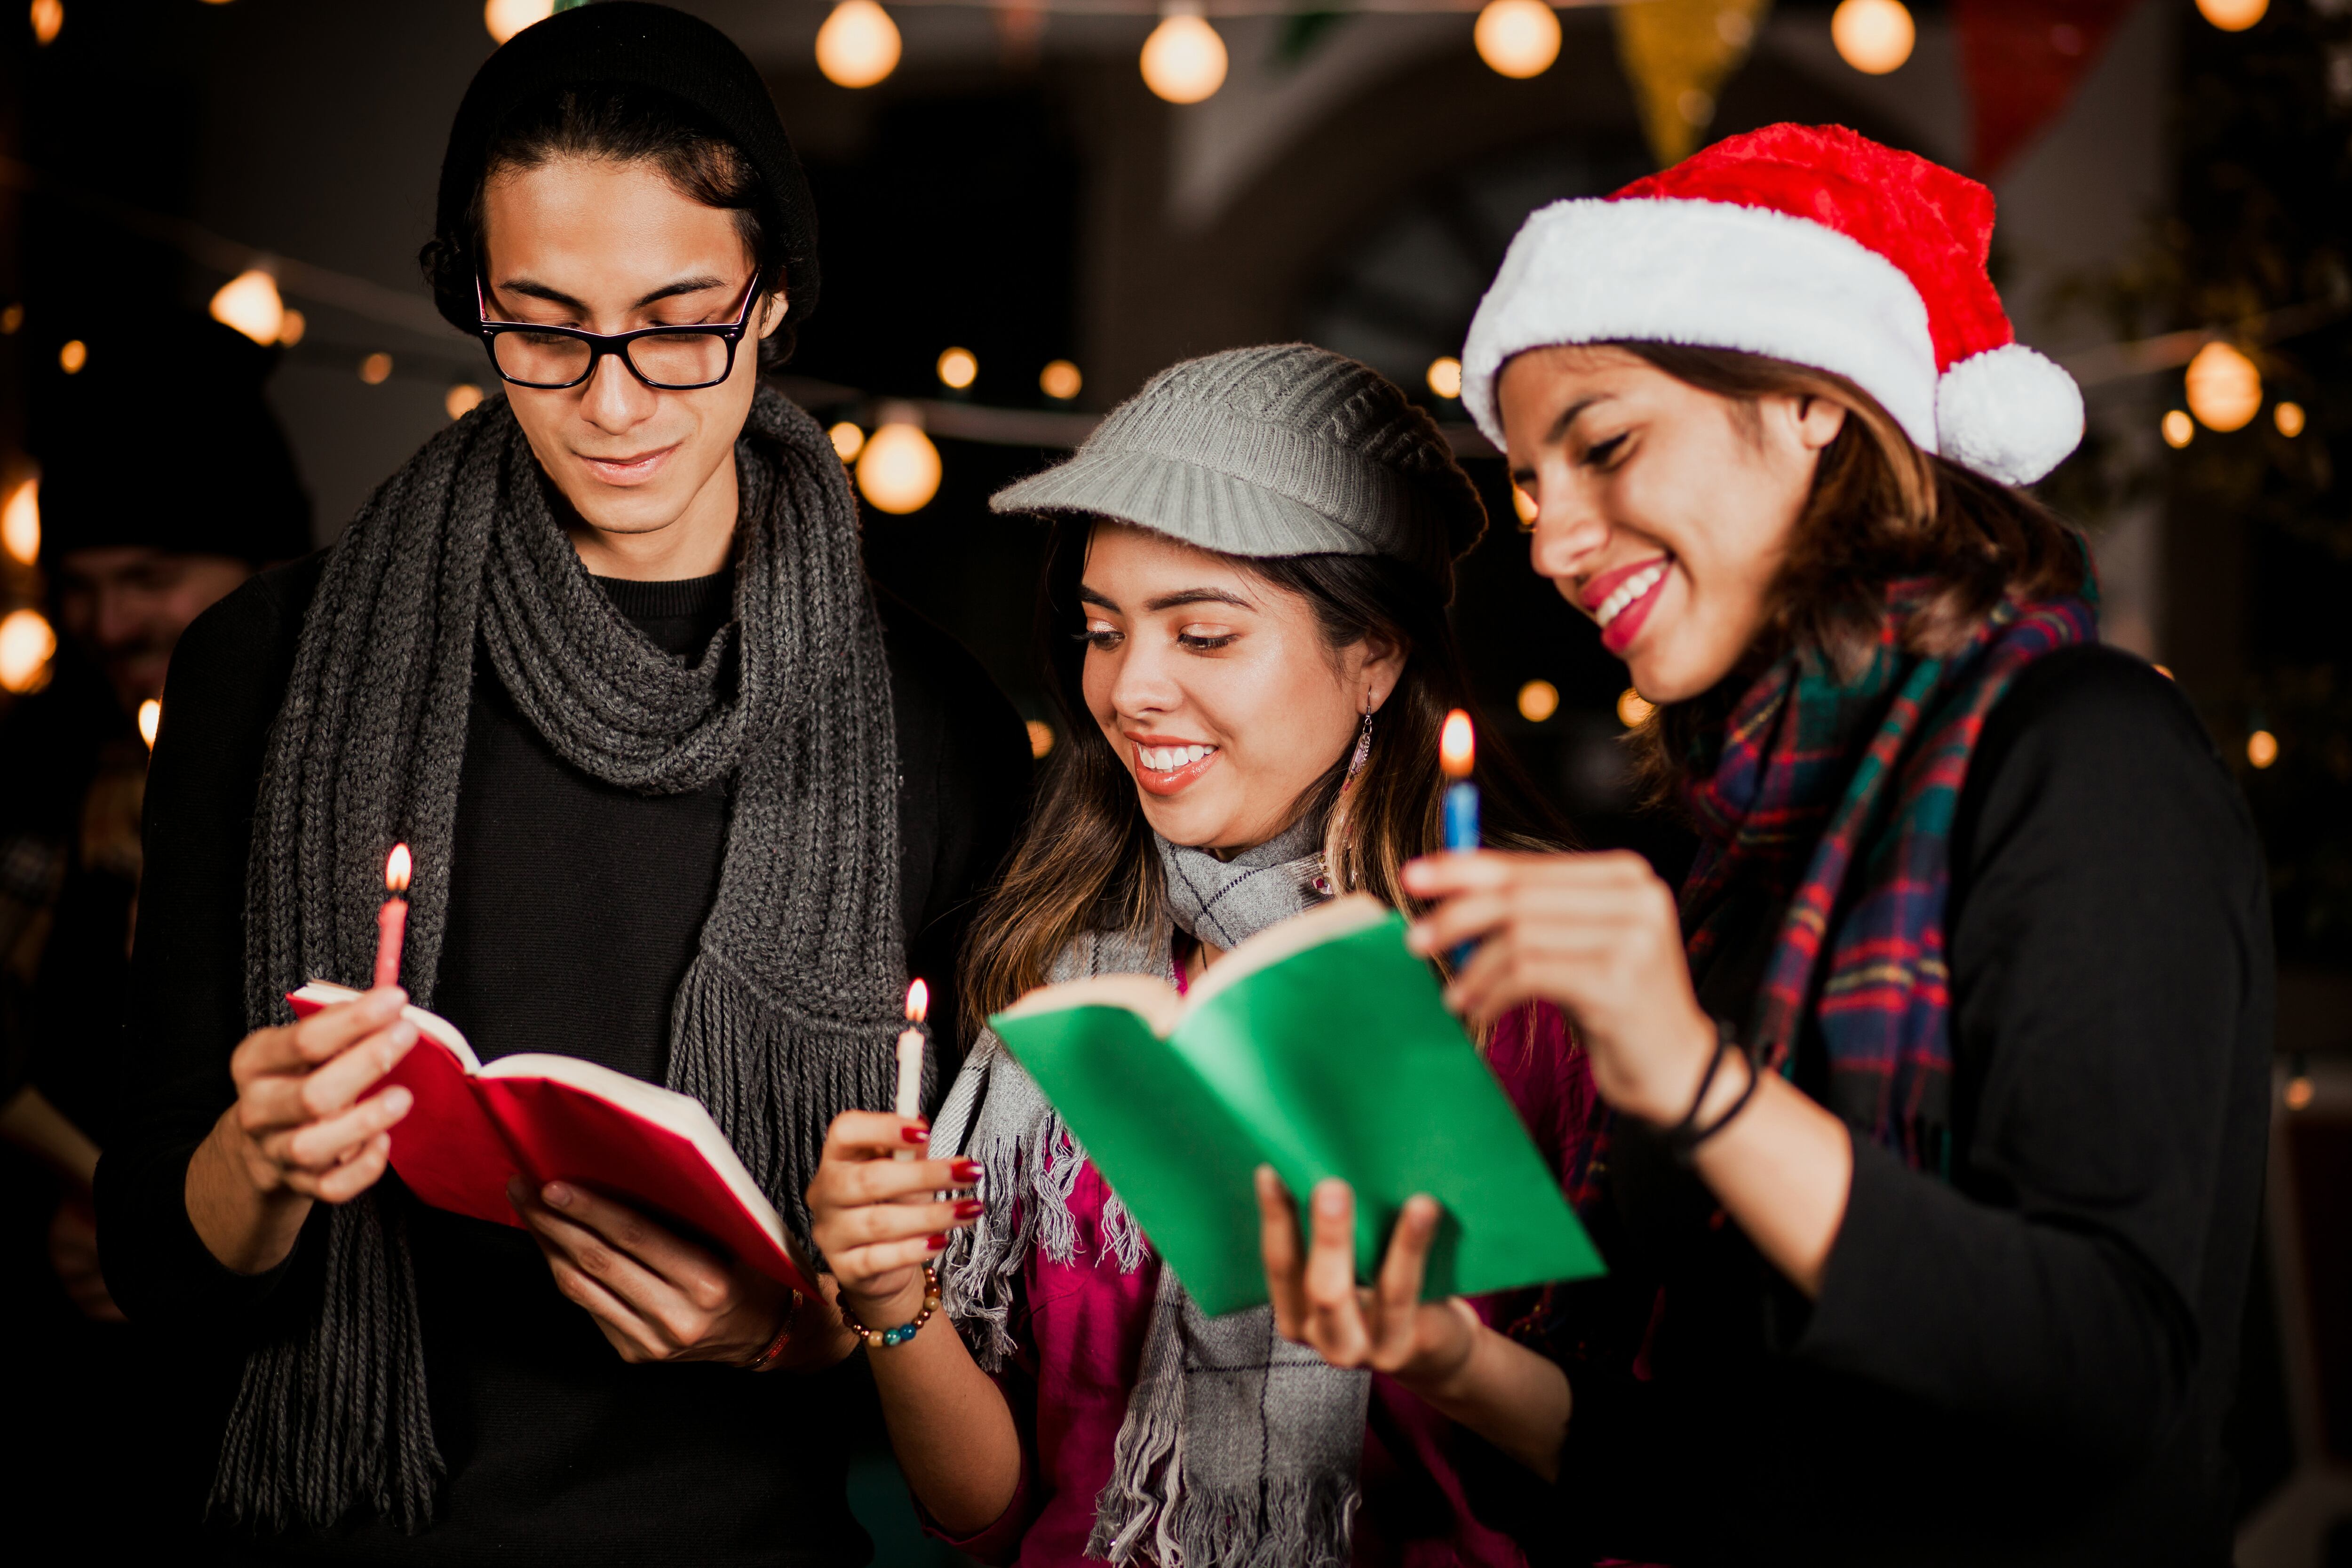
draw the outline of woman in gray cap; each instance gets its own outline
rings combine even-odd
[[[1472,702],[1446,614],[1455,559],[1484,532],[1484,509],[1431,421],[1376,372],[1325,351],[1290,344],[1234,351],[1172,367],[1111,416],[1075,459],[997,495],[994,508],[1055,521],[1040,634],[1070,731],[1013,861],[975,922],[965,971],[969,1018],[983,1017],[1034,985],[1092,973],[1146,971],[1184,986],[1237,942],[1335,892],[1359,889],[1401,905],[1400,867],[1441,843],[1438,734],[1445,711]],[[888,1156],[926,1135],[919,1122],[858,1111],[837,1118],[809,1196],[814,1233],[838,1277],[845,1314],[889,1337],[869,1356],[901,1464],[939,1532],[985,1560],[1057,1565],[1089,1560],[1167,1563],[1522,1563],[1517,1545],[1476,1517],[1444,1415],[1388,1378],[1335,1367],[1277,1334],[1270,1309],[1204,1319],[1038,1091],[991,1034],[982,1033],[929,1138],[986,1173],[985,1198],[933,1204],[929,1176]],[[1579,1186],[1593,1093],[1558,1012],[1539,1007],[1501,1023],[1486,1041],[1493,1066],[1566,1182]],[[1544,820],[1491,745],[1482,757],[1506,823]],[[928,1322],[927,1299],[943,1299],[951,1322]],[[1505,1303],[1454,1309],[1495,1319]]]

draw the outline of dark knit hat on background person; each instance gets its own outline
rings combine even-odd
[[[1110,413],[1072,458],[992,497],[997,513],[1097,516],[1136,524],[1223,554],[1260,559],[1334,553],[1390,556],[1420,569],[1451,599],[1454,562],[1475,546],[1487,524],[1483,503],[1430,416],[1376,370],[1323,348],[1294,342],[1232,350],[1173,365]]]
[[[662,94],[743,154],[762,190],[760,219],[777,242],[787,300],[786,331],[804,320],[816,304],[819,284],[816,214],[802,166],[762,78],[740,47],[717,27],[682,11],[637,0],[608,0],[563,10],[514,35],[482,64],[462,100],[452,126],[437,189],[435,239],[427,247],[427,272],[442,316],[470,336],[479,318],[472,279],[481,258],[468,253],[468,209],[485,173],[485,160],[509,118],[541,110],[566,89],[602,86],[638,89]]]
[[[37,372],[28,435],[40,467],[41,562],[46,569],[77,550],[125,547],[226,556],[261,565],[310,553],[312,510],[283,430],[263,393],[280,355],[219,322],[188,312],[114,317],[82,331],[89,350],[82,370],[69,376],[52,365]]]

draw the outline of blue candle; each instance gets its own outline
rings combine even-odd
[[[1477,785],[1465,781],[1449,785],[1444,797],[1444,814],[1445,844],[1448,850],[1459,852],[1475,850],[1480,847],[1480,805]]]
[[[1454,782],[1444,793],[1443,809],[1445,847],[1451,852],[1469,852],[1481,847],[1479,792],[1470,777],[1475,766],[1475,735],[1467,712],[1456,709],[1448,713],[1441,731],[1441,771]],[[1457,973],[1467,963],[1475,944],[1460,943],[1451,954],[1451,963]]]

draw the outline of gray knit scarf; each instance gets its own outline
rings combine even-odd
[[[1115,1445],[1113,1475],[1098,1497],[1087,1555],[1121,1564],[1146,1562],[1171,1568],[1339,1568],[1348,1563],[1369,1392],[1367,1374],[1336,1369],[1276,1333],[1269,1307],[1206,1319],[1168,1268],[1161,1269],[1140,1370]],[[1016,1347],[1008,1322],[1032,1248],[1060,1263],[1076,1258],[1078,1240],[1068,1206],[1085,1152],[992,1031],[983,1033],[935,1122],[934,1148],[958,1148],[982,1163],[986,1214],[950,1245],[942,1276],[945,1304],[984,1365],[994,1371]],[[1192,935],[1226,948],[1321,900],[1317,832],[1304,825],[1231,861],[1160,840],[1171,917]],[[1055,960],[1053,982],[1107,973],[1148,973],[1173,980],[1171,927],[1162,920],[1143,934],[1084,934]],[[1126,1273],[1140,1267],[1148,1245],[1115,1194],[1107,1204],[1101,1231],[1111,1259]]]
[[[247,886],[247,1016],[252,1027],[285,1021],[284,991],[313,976],[363,984],[370,972],[386,847],[404,838],[417,852],[404,975],[416,1003],[430,1005],[445,934],[453,832],[478,647],[530,724],[570,763],[593,777],[653,795],[732,778],[734,797],[719,890],[673,1007],[667,1084],[704,1102],[776,1205],[804,1229],[803,1193],[830,1119],[844,1107],[887,1105],[902,965],[893,713],[878,623],[860,560],[856,509],[830,440],[808,416],[763,388],[735,449],[740,497],[735,618],[694,665],[657,648],[621,616],[590,577],[551,509],[550,486],[505,402],[496,398],[439,435],[375,493],[336,545],[301,631],[294,673],[270,738],[256,810]],[[220,1458],[211,1507],[242,1521],[326,1527],[360,1503],[411,1531],[430,1522],[444,1464],[432,1435],[417,1301],[398,1182],[388,1178],[373,1194],[320,1215],[324,1294],[307,1320],[250,1352]]]

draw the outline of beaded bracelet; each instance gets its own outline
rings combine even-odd
[[[926,1288],[921,1310],[909,1322],[887,1330],[866,1329],[844,1300],[836,1303],[843,1323],[863,1340],[869,1350],[894,1347],[913,1339],[933,1315],[940,1304],[940,1290],[935,1265],[926,1262],[924,1270]]]

